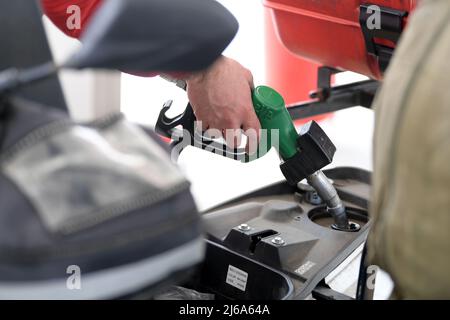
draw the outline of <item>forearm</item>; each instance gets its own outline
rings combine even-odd
[[[178,86],[184,88],[188,84],[200,83],[208,73],[215,70],[217,65],[227,59],[225,56],[221,55],[213,64],[206,69],[193,72],[183,72],[161,73],[160,76],[164,79],[174,83]]]
[[[102,4],[103,0],[41,0],[43,11],[47,16],[62,32],[71,37],[79,39],[88,24],[90,19],[101,4]],[[152,77],[160,74],[165,79],[174,82],[181,86],[181,82],[186,82],[192,79],[199,79],[204,72],[166,72],[162,74],[156,71],[151,73],[142,73],[132,72],[133,75],[145,77]],[[78,18],[79,22],[78,27],[74,27],[73,22],[72,24],[74,18]],[[72,16],[78,14],[78,17]],[[75,8],[76,12],[73,11]]]
[[[44,13],[53,23],[59,29],[67,35],[73,38],[79,39],[86,27],[90,19],[104,0],[41,0],[42,8]],[[79,28],[75,28],[68,22],[72,15],[77,13],[72,12],[74,6],[80,8],[78,10],[80,22]],[[135,74],[136,76],[151,77],[160,74],[156,72],[155,73]]]
[[[195,72],[182,72],[162,73],[158,74],[164,79],[170,82],[174,83],[179,87],[183,89],[186,89],[189,82],[197,81],[201,80],[208,69],[204,70]]]

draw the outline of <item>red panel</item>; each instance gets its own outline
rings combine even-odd
[[[317,62],[326,65],[356,72],[378,79],[382,76],[375,58],[367,54],[363,35],[359,25],[359,5],[368,3],[410,12],[416,7],[416,0],[373,0],[369,1],[353,0],[264,0],[264,5],[271,9],[279,38],[289,51],[295,54]]]
[[[287,105],[310,100],[309,93],[317,88],[317,72],[319,64],[306,60],[298,56],[293,54],[282,44],[275,31],[272,16],[269,9],[265,9],[265,24],[266,28],[265,32],[266,42],[266,84],[275,89],[282,95]],[[311,119],[298,120],[296,124],[305,123]],[[313,119],[318,120],[325,118],[325,116],[318,116]]]

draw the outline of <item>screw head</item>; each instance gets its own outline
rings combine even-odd
[[[315,205],[319,205],[323,203],[323,201],[316,191],[311,191],[313,192],[307,192],[305,198],[306,198],[305,200],[310,204]]]
[[[273,238],[271,242],[276,245],[281,246],[285,244],[285,242],[282,238],[278,236],[278,237]]]
[[[242,225],[239,225],[238,229],[242,231],[249,231],[251,229],[249,225],[245,224],[240,224]]]

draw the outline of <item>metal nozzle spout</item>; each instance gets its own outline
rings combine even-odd
[[[334,219],[335,223],[333,226],[334,229],[345,231],[353,231],[349,222],[346,212],[345,207],[342,202],[338,195],[336,190],[330,181],[320,169],[308,177],[307,176],[307,181],[309,185],[311,185],[326,204],[327,206],[327,210]]]

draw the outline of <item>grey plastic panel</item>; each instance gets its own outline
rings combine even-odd
[[[319,282],[338,266],[357,248],[365,241],[371,224],[367,216],[367,207],[370,194],[370,172],[354,168],[337,168],[325,171],[329,178],[333,179],[336,188],[345,206],[356,213],[349,216],[350,220],[359,223],[362,227],[359,232],[346,232],[334,230],[326,225],[327,217],[322,221],[312,220],[311,213],[322,207],[309,204],[305,201],[300,190],[290,186],[285,182],[281,182],[235,199],[210,210],[204,214],[205,227],[212,240],[221,244],[233,251],[278,270],[289,276],[295,284],[295,299],[304,299],[309,296]],[[275,237],[281,237],[284,242],[281,246],[273,242]],[[251,229],[243,230],[238,227],[242,224],[247,224]]]

